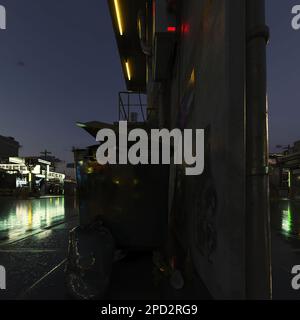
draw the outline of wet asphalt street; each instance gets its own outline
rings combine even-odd
[[[7,290],[0,290],[0,299],[45,300],[59,300],[72,299],[66,291],[64,271],[67,252],[69,231],[78,225],[78,209],[75,199],[66,199],[62,197],[26,200],[0,199],[0,265],[5,266],[7,274]],[[158,291],[152,282],[153,276],[152,252],[136,252],[115,263],[113,267],[111,283],[105,299],[115,299],[119,300],[132,299],[158,299]]]
[[[300,300],[300,291],[293,290],[291,284],[293,276],[291,273],[293,266],[300,265],[300,201],[291,201],[287,199],[283,200],[271,202],[271,215],[272,245],[272,254],[273,286],[273,298],[283,300],[287,299]]]
[[[7,290],[0,290],[0,299],[70,299],[65,289],[64,276],[64,267],[67,251],[69,230],[78,225],[78,210],[76,200],[62,197],[47,197],[49,198],[26,200],[14,200],[7,198],[0,199],[0,265],[5,266],[7,274]],[[273,285],[273,299],[300,299],[300,292],[292,289],[291,282],[292,278],[291,270],[294,265],[300,265],[300,201],[281,200],[271,203],[272,253]],[[111,286],[107,298],[118,299],[159,299],[159,294],[152,282],[152,261],[151,253],[144,253],[140,255],[130,257],[115,264],[112,276]],[[138,275],[141,281],[135,281]]]
[[[67,251],[68,239],[69,230],[78,224],[78,211],[75,199],[66,199],[63,197],[48,197],[48,198],[25,200],[15,200],[7,198],[2,198],[0,202],[0,264],[6,268],[7,278],[7,290],[0,290],[0,299],[38,299],[40,294],[35,291],[46,283],[47,288],[41,291],[46,299],[63,299],[67,298],[64,287],[63,276],[63,269]],[[55,275],[56,279],[50,279]]]

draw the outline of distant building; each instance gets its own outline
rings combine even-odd
[[[74,163],[68,163],[64,161],[57,161],[52,164],[53,166],[54,171],[58,172],[65,175],[65,179],[68,180],[74,181],[76,180],[75,165]]]
[[[23,158],[15,157],[9,157],[6,163],[0,163],[0,195],[4,189],[4,194],[13,194],[17,191],[20,192],[27,189],[31,192],[35,192],[41,195],[50,194],[63,194],[63,186],[65,178],[64,174],[51,170],[51,163],[37,157],[27,157]]]
[[[0,158],[18,157],[19,153],[20,144],[12,137],[8,137],[2,136],[0,134]]]
[[[290,153],[295,153],[300,152],[300,141],[297,141],[293,144],[295,145],[293,146],[291,151],[290,149]]]
[[[75,164],[73,163],[69,163],[60,159],[56,157],[51,155],[46,155],[48,156],[41,156],[40,159],[42,159],[51,163],[50,169],[61,174],[64,174],[66,180],[70,180],[75,182],[76,178],[75,168]]]
[[[271,194],[288,197],[292,199],[300,199],[300,141],[296,141],[293,146],[290,145],[286,147],[283,153],[270,155],[270,161],[269,159],[270,169],[270,178]]]

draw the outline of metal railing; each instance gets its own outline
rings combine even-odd
[[[146,95],[140,93],[128,92],[120,92],[119,95],[119,121],[138,122],[146,122],[148,118],[147,113],[147,108]]]
[[[132,92],[119,92],[119,121],[138,122],[147,122],[157,118],[157,108],[149,108],[147,104],[147,97],[145,94]]]

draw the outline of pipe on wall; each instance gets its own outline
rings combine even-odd
[[[265,0],[246,0],[246,28],[247,36],[246,59],[246,166],[247,170],[246,189],[246,203],[247,207],[246,216],[246,299],[272,299],[272,287],[270,241],[269,185],[268,168],[268,115],[267,102],[266,47],[269,37],[269,30],[265,23]]]

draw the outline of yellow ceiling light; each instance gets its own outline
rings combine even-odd
[[[120,9],[119,2],[118,0],[114,0],[114,4],[116,13],[117,20],[118,22],[119,32],[122,37],[124,34],[123,26],[122,24],[121,13]]]
[[[196,80],[195,74],[195,70],[194,67],[190,76],[190,80],[189,81],[191,85],[194,85]]]
[[[126,67],[127,77],[129,81],[132,79],[130,65],[128,59],[125,63]]]

